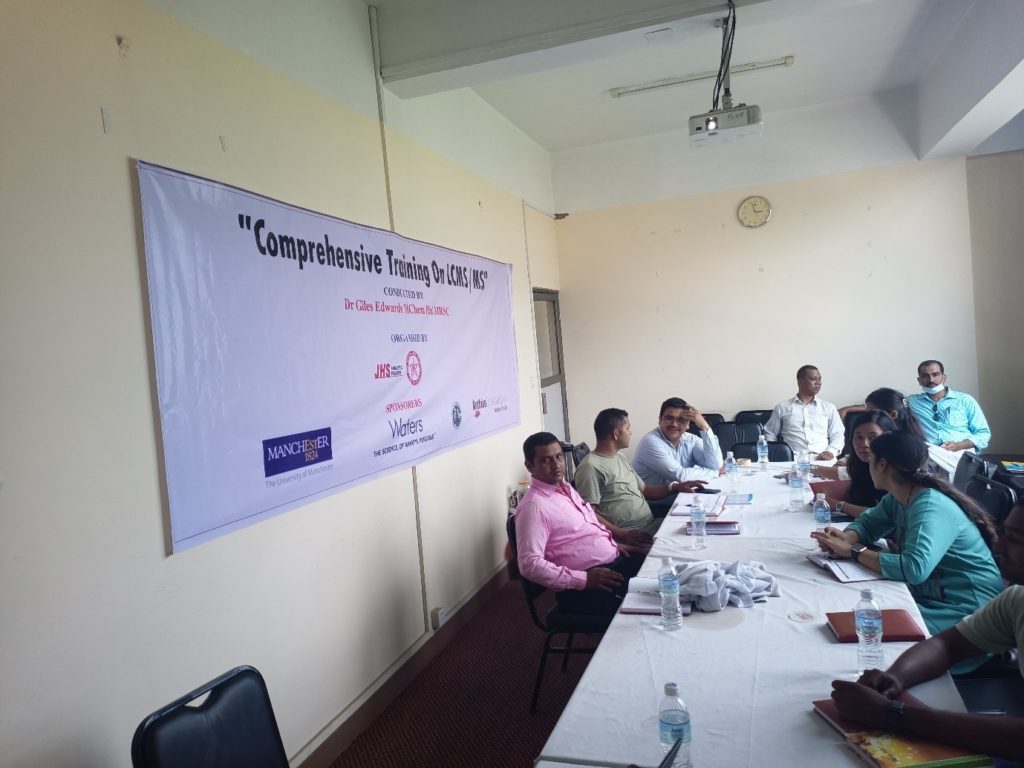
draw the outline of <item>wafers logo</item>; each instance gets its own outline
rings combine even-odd
[[[262,440],[265,478],[332,459],[331,427],[306,432]]]

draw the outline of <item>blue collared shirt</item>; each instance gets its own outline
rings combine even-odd
[[[641,439],[634,454],[633,465],[637,473],[646,484],[665,485],[673,481],[698,480],[708,480],[718,477],[718,470],[722,463],[722,457],[717,438],[711,430],[702,431],[700,437],[688,432],[683,433],[677,447],[660,430],[656,428]]]
[[[979,452],[989,445],[991,432],[981,408],[973,397],[965,393],[955,391],[947,387],[944,395],[939,401],[933,401],[927,393],[914,394],[908,397],[909,404],[925,435],[927,442],[938,445],[948,442],[971,441]]]

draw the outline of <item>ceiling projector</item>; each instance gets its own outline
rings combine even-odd
[[[689,120],[689,135],[691,146],[698,147],[726,143],[745,138],[761,135],[763,128],[762,110],[759,106],[742,104],[737,107],[715,110],[702,114],[691,116]]]

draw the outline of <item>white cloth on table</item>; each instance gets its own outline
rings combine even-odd
[[[676,566],[680,584],[680,601],[694,602],[697,610],[711,612],[721,610],[728,605],[751,607],[756,602],[763,602],[770,596],[780,596],[777,580],[767,571],[762,563],[755,561],[744,562],[739,560],[727,563],[709,560]]]

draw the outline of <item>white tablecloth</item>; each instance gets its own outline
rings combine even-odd
[[[832,678],[856,679],[856,644],[839,644],[825,625],[825,612],[851,610],[859,597],[860,585],[843,585],[806,560],[813,521],[809,513],[784,513],[779,499],[789,499],[786,487],[769,476],[742,477],[739,491],[755,493],[755,504],[735,516],[745,524],[743,535],[708,537],[709,548],[695,553],[684,548],[689,538],[678,533],[680,518],[668,518],[640,575],[655,575],[663,554],[681,559],[760,560],[779,581],[782,595],[748,609],[731,607],[715,613],[695,613],[685,618],[680,631],[664,632],[655,616],[617,615],[541,753],[540,760],[610,766],[656,766],[663,756],[658,743],[657,710],[665,681],[676,681],[691,712],[693,727],[692,755],[695,768],[741,768],[745,766],[856,766],[858,761],[839,735],[811,712],[811,701],[829,697]],[[963,705],[949,676],[915,688],[914,695],[933,705],[963,712]],[[903,583],[880,581],[869,583],[882,607],[907,609],[925,627],[915,603]],[[886,665],[911,644],[885,643]],[[797,535],[769,538],[788,531]]]

